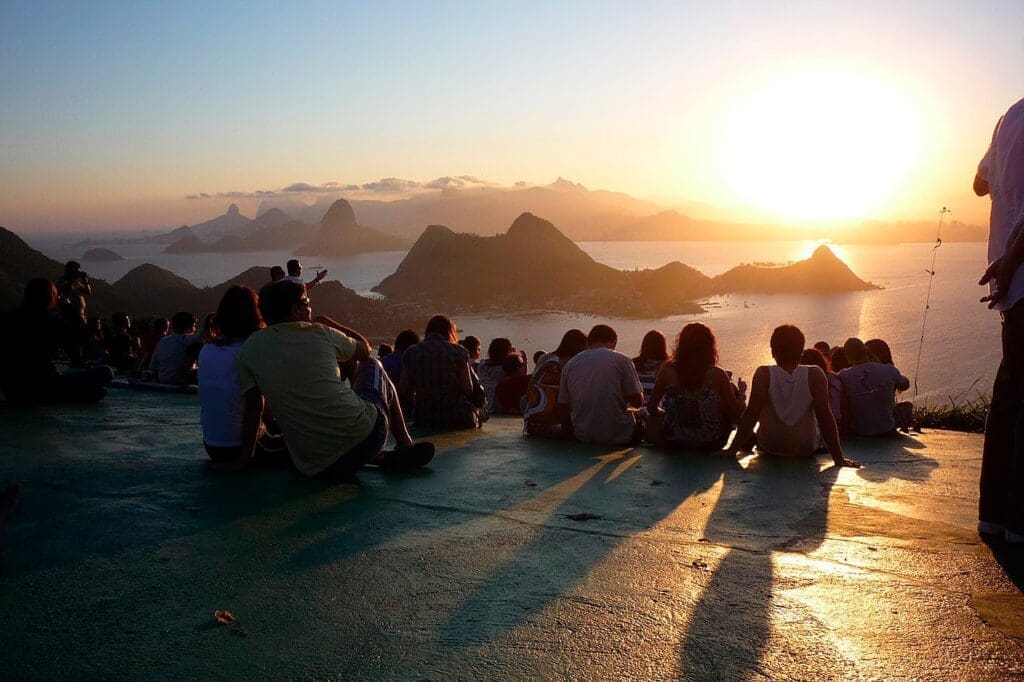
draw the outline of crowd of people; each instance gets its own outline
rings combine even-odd
[[[819,342],[807,349],[803,333],[792,324],[775,328],[769,343],[775,363],[755,370],[747,400],[747,385],[719,365],[718,343],[711,327],[697,322],[683,326],[670,350],[667,336],[655,329],[645,335],[635,358],[619,352],[616,330],[604,324],[566,331],[554,352],[536,351],[530,359],[507,338],[493,338],[486,348],[474,335],[459,339],[456,325],[446,315],[432,317],[421,334],[406,329],[374,355],[362,333],[313,312],[307,293],[310,286],[301,281],[301,266],[293,260],[285,277],[276,271],[258,294],[245,286],[230,286],[217,309],[200,323],[189,311],[136,326],[124,312],[112,316],[109,329],[85,316],[88,279],[71,263],[60,287],[43,278],[29,282],[15,322],[24,334],[7,336],[4,357],[23,359],[2,368],[0,386],[11,402],[100,400],[115,370],[163,384],[198,384],[204,446],[215,468],[242,468],[251,463],[288,464],[310,476],[348,474],[367,464],[388,468],[421,467],[434,456],[433,444],[413,441],[408,425],[428,431],[481,428],[493,414],[520,416],[526,437],[561,438],[608,445],[650,444],[661,448],[731,455],[754,448],[776,455],[807,456],[826,451],[839,466],[858,466],[843,455],[842,436],[885,436],[910,427],[909,403],[897,403],[897,393],[909,389],[909,381],[893,366],[891,350],[883,340],[848,339],[841,347]],[[61,344],[76,371],[57,373],[52,356]],[[384,449],[390,437],[395,449]]]

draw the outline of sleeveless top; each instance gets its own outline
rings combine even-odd
[[[562,370],[562,363],[556,354],[548,354],[539,360],[528,387],[523,411],[525,435],[549,435],[558,425],[556,409]]]
[[[639,358],[634,358],[633,363],[639,377],[643,391],[644,404],[646,406],[653,392],[659,370],[665,363],[660,360],[646,360],[638,363]]]
[[[668,387],[662,403],[665,413],[663,431],[666,442],[673,446],[695,450],[714,450],[723,448],[732,430],[731,419],[721,410],[719,397],[714,385],[713,377],[714,367],[708,370],[700,387],[696,389],[689,389],[677,384]]]
[[[769,369],[770,382],[768,400],[759,417],[760,424],[757,434],[758,447],[773,455],[809,456],[818,448],[820,439],[809,383],[810,367],[801,365],[796,368],[792,375],[777,365],[771,365]]]

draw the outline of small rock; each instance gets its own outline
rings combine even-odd
[[[525,481],[525,485],[527,486],[534,487],[538,484],[534,481],[529,479]]]

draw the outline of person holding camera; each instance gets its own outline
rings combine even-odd
[[[83,350],[88,337],[86,297],[92,294],[92,290],[89,278],[76,261],[67,261],[64,272],[58,284],[60,296],[59,303],[59,310],[68,330],[66,337],[66,351],[72,366],[82,366],[83,362]]]

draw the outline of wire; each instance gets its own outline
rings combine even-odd
[[[930,299],[934,277],[936,273],[935,268],[938,248],[942,247],[941,230],[945,216],[952,212],[946,207],[942,207],[939,217],[935,244],[932,249],[932,259],[930,269],[926,269],[929,277],[925,306],[923,315],[921,333],[914,377],[914,396],[917,397],[919,393],[918,385],[918,381],[924,342],[927,319],[930,308]]]

